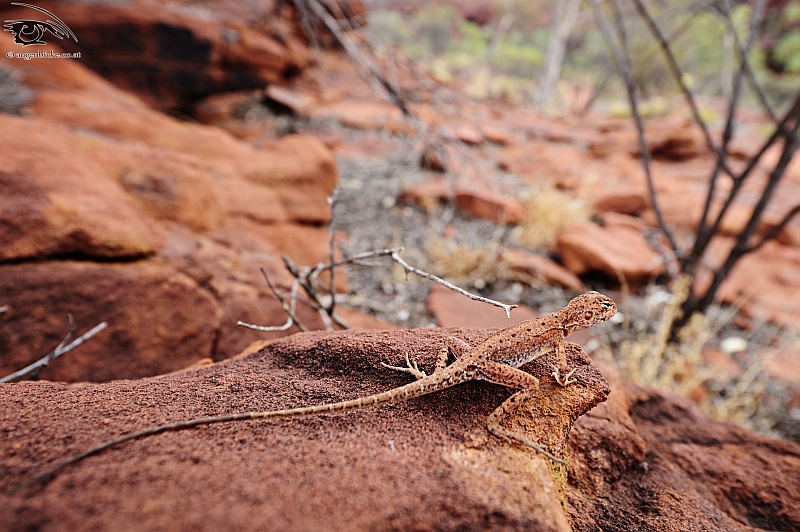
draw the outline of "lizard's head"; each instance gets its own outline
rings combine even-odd
[[[577,297],[570,301],[563,311],[564,317],[563,325],[567,330],[569,334],[576,331],[586,329],[595,325],[606,321],[616,314],[617,308],[613,300],[606,296],[594,291],[589,291]]]

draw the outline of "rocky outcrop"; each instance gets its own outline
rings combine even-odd
[[[562,389],[549,374],[555,361],[553,352],[524,368],[541,378],[540,390],[508,419],[505,425],[557,450],[566,443],[567,471],[532,450],[506,444],[486,433],[485,418],[511,391],[487,383],[473,382],[404,403],[343,414],[265,422],[237,422],[162,434],[124,444],[67,468],[46,485],[35,485],[13,496],[9,491],[41,468],[112,437],[156,424],[212,414],[324,403],[378,392],[409,382],[409,376],[381,368],[379,362],[401,363],[407,351],[426,369],[432,368],[445,335],[455,335],[475,345],[489,333],[479,329],[421,329],[413,331],[369,331],[301,334],[277,341],[244,357],[162,377],[77,386],[28,382],[0,386],[0,424],[6,436],[0,440],[0,511],[13,517],[8,530],[43,528],[56,523],[63,531],[91,526],[106,529],[284,530],[452,530],[475,529],[510,530],[790,530],[800,527],[797,486],[787,481],[800,475],[800,445],[766,438],[733,426],[712,421],[687,401],[624,383],[609,369],[610,386],[578,348],[568,350],[579,383]],[[31,422],[46,416],[47,424]]]
[[[600,227],[586,220],[570,224],[560,232],[557,238],[557,246],[566,266],[572,271],[581,274],[592,272],[601,272],[611,279],[615,279],[622,283],[640,284],[664,272],[660,258],[650,246],[640,232],[631,227],[620,225]]]
[[[215,93],[260,87],[295,76],[311,61],[312,56],[294,21],[294,11],[288,3],[267,1],[238,6],[221,6],[212,1],[200,2],[172,2],[168,8],[158,2],[139,0],[132,3],[95,5],[78,3],[36,4],[53,12],[66,23],[78,38],[77,42],[67,39],[58,42],[67,52],[81,52],[81,62],[116,85],[136,94],[150,104],[160,108],[181,109],[202,98]],[[30,18],[35,12],[28,8],[17,7],[5,13],[5,18]]]
[[[431,201],[437,202],[446,200],[451,197],[459,209],[475,217],[489,220],[500,223],[515,224],[521,223],[527,216],[522,202],[488,189],[485,185],[481,186],[477,180],[463,180],[468,182],[451,184],[441,177],[434,177],[427,182],[404,190],[399,196],[399,202],[413,202],[423,205]]]
[[[570,438],[570,450],[575,462],[568,491],[569,510],[574,530],[638,530],[643,531],[688,530],[720,531],[793,530],[800,528],[799,488],[795,483],[784,479],[797,478],[800,473],[800,447],[795,443],[760,436],[733,424],[713,421],[689,400],[633,385],[620,379],[615,372],[603,368],[609,378],[612,391],[607,402],[599,405],[576,423]]]
[[[113,529],[124,523],[133,528],[275,530],[458,529],[488,526],[496,530],[570,530],[563,508],[563,478],[551,473],[560,470],[535,451],[511,446],[487,435],[485,417],[509,392],[492,385],[473,383],[404,403],[339,415],[261,423],[232,423],[147,438],[89,459],[65,471],[46,486],[39,485],[9,497],[9,490],[41,465],[114,435],[161,422],[210,414],[334,401],[374,393],[409,382],[409,376],[381,368],[379,362],[400,362],[408,351],[427,369],[432,366],[445,335],[454,334],[474,344],[487,335],[484,330],[438,329],[418,331],[309,333],[274,342],[257,353],[196,370],[156,378],[72,387],[43,383],[21,383],[0,387],[0,425],[14,434],[0,441],[0,509],[20,528],[43,527],[56,522],[65,529],[76,528],[90,519],[98,528]],[[569,357],[582,384],[563,389],[546,376],[555,360],[551,356],[532,370],[544,380],[539,394],[506,424],[560,453],[575,418],[606,397],[606,382],[580,351],[572,349]],[[40,427],[24,422],[45,407],[52,422]],[[55,444],[57,434],[71,434],[71,442]],[[142,459],[126,459],[132,452]]]
[[[290,135],[256,148],[218,128],[182,122],[157,111],[72,60],[27,61],[3,57],[0,62],[34,93],[25,116],[0,115],[0,254],[0,306],[8,305],[0,317],[0,375],[5,375],[34,361],[56,347],[67,331],[67,313],[74,315],[79,334],[104,320],[110,327],[64,359],[56,361],[43,371],[40,378],[71,381],[96,381],[153,375],[176,370],[203,358],[221,359],[237,354],[252,341],[292,333],[260,333],[235,327],[238,320],[268,325],[284,324],[285,314],[264,283],[258,268],[264,266],[278,286],[290,285],[279,254],[286,253],[301,264],[315,263],[328,257],[328,233],[320,224],[329,221],[327,198],[338,178],[331,151],[312,136]],[[315,310],[303,307],[298,311],[311,328],[324,326]],[[2,33],[0,41],[8,49],[15,47],[9,33]],[[336,286],[347,289],[343,275]]]
[[[57,345],[67,330],[66,314],[71,313],[82,328],[107,320],[110,326],[103,333],[69,355],[53,362],[43,375],[48,378],[63,381],[110,380],[122,375],[131,378],[157,374],[182,368],[201,358],[215,355],[214,343],[223,314],[212,294],[187,275],[160,261],[143,261],[125,264],[66,261],[36,263],[0,267],[0,299],[10,306],[9,316],[4,316],[0,342],[7,347],[0,361],[0,375],[8,374],[43,356]]]

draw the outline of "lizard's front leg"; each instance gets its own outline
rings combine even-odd
[[[455,359],[470,351],[472,348],[467,342],[455,337],[447,337],[443,345],[440,350],[436,365],[433,374],[446,367],[452,353]],[[381,365],[386,368],[408,373],[419,379],[425,378],[427,375],[424,371],[420,370],[416,361],[410,359],[408,353],[405,353],[406,363],[405,367],[392,366],[381,362]]]
[[[565,387],[578,381],[571,378],[577,369],[577,367],[567,373],[567,363],[565,346],[563,341],[559,341],[556,349],[558,362],[552,374],[551,374],[559,385]],[[562,383],[561,372],[566,373]]]
[[[516,408],[531,396],[539,388],[539,380],[534,376],[522,370],[503,364],[488,361],[480,371],[482,379],[513,388],[520,389],[500,405],[487,419],[487,428],[490,433],[510,444],[514,440],[543,454],[552,460],[567,465],[565,461],[552,455],[543,445],[535,443],[529,439],[502,426],[502,421],[516,410]]]
[[[381,361],[381,365],[386,368],[411,374],[412,375],[419,380],[428,376],[424,371],[420,370],[416,362],[417,361],[410,360],[409,357],[408,352],[405,352],[406,367],[391,366]]]

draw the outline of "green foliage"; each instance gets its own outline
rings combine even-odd
[[[795,73],[800,73],[800,30],[793,30],[783,37],[779,42],[774,49],[774,54],[776,59],[785,65],[786,72]]]
[[[469,21],[462,21],[459,26],[461,40],[456,44],[457,51],[469,54],[474,57],[480,57],[485,56],[488,46],[490,35],[476,24]]]
[[[505,39],[499,43],[492,58],[492,64],[500,72],[525,78],[532,78],[538,76],[538,67],[544,62],[544,55],[539,49],[531,45],[519,44],[510,39]]]
[[[800,22],[800,2],[794,1],[786,5],[781,15],[781,19],[783,23],[787,24],[791,24],[796,22]]]
[[[400,48],[405,55],[426,65],[437,79],[450,81],[457,77],[468,78],[470,90],[478,94],[532,94],[536,91],[531,81],[540,78],[551,33],[556,1],[505,0],[497,6],[496,19],[483,27],[465,20],[454,6],[441,3],[424,4],[414,13],[407,15],[386,11],[369,12],[369,28],[383,40]],[[731,26],[731,21],[741,43],[748,39],[748,24],[753,8],[747,3],[733,3],[730,23],[712,4],[692,3],[691,9],[678,0],[665,0],[647,3],[668,43],[693,91],[712,96],[727,95],[739,60]],[[749,59],[752,68],[773,102],[783,101],[800,87],[800,77],[793,75],[776,75],[768,69],[767,60],[785,65],[786,73],[800,73],[800,0],[793,0],[779,13],[768,14],[762,26],[770,38],[756,40]],[[592,86],[607,93],[601,99],[612,102],[624,94],[604,39],[590,15],[591,10],[584,4],[577,24],[571,32],[562,70],[563,86]],[[622,22],[625,26],[634,77],[642,96],[651,102],[676,93],[679,89],[662,50],[640,16],[626,16]],[[498,23],[505,14],[510,24],[505,34],[498,34]],[[744,101],[755,102],[755,96],[745,82]],[[768,57],[762,44],[770,41],[777,44]]]
[[[410,39],[413,33],[413,31],[409,23],[405,20],[401,14],[392,11],[384,10],[378,10],[368,12],[368,26],[371,32],[384,41],[392,45],[400,44]]]
[[[452,46],[454,29],[460,16],[458,12],[453,6],[433,3],[423,6],[416,13],[412,22],[413,30],[413,41],[405,43],[412,57],[429,59],[445,52]]]

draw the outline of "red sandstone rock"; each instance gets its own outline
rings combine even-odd
[[[85,156],[81,148],[89,137],[65,131],[43,133],[57,126],[49,121],[0,115],[0,141],[4,147],[0,152],[0,243],[0,260],[29,259],[60,255],[69,255],[93,258],[134,258],[153,254],[160,248],[164,235],[151,218],[141,215],[134,202],[97,159]]]
[[[759,436],[733,424],[715,422],[689,401],[621,381],[615,372],[602,368],[612,385],[609,400],[579,419],[571,434],[570,449],[575,465],[571,466],[567,497],[573,530],[624,530],[659,531],[668,530],[749,531],[754,529],[789,530],[800,528],[797,484],[787,479],[797,478],[800,448],[796,443]]]
[[[287,317],[263,281],[258,267],[265,266],[274,282],[285,291],[292,283],[270,241],[304,265],[328,257],[324,229],[296,224],[328,221],[327,197],[337,178],[333,155],[317,139],[296,135],[284,137],[258,150],[213,127],[184,123],[146,107],[140,100],[119,90],[72,60],[21,62],[1,58],[2,64],[20,74],[22,82],[36,91],[29,118],[0,115],[0,158],[3,193],[0,198],[0,260],[79,258],[134,259],[158,254],[158,258],[127,264],[82,264],[47,262],[37,265],[0,266],[1,302],[13,309],[3,315],[1,374],[7,374],[45,355],[57,345],[66,331],[66,312],[71,311],[82,331],[106,319],[110,328],[44,371],[41,377],[71,381],[137,377],[171,371],[208,357],[218,360],[236,354],[254,340],[284,336],[287,332],[262,333],[236,327],[237,320],[264,325],[282,325]],[[317,311],[301,305],[296,312],[311,329],[324,327]],[[350,313],[352,322],[385,327]],[[10,34],[2,33],[0,41],[12,47]],[[346,279],[340,274],[336,285],[346,287]],[[22,328],[11,331],[12,317]],[[31,301],[30,294],[35,288],[38,300]],[[111,351],[122,360],[108,360]]]
[[[398,107],[385,103],[344,100],[319,106],[312,111],[311,116],[316,119],[321,120],[328,118],[334,118],[340,121],[343,125],[360,129],[371,130],[380,130],[386,127],[392,122],[396,122],[402,118],[402,114]]]
[[[555,361],[553,352],[523,368],[541,378],[540,390],[507,421],[507,426],[545,444],[558,446],[568,438],[568,471],[548,467],[541,454],[501,442],[485,432],[486,415],[510,394],[510,390],[479,381],[396,405],[314,418],[220,424],[129,442],[64,470],[46,486],[37,485],[13,496],[8,491],[43,467],[114,436],[153,425],[204,415],[324,403],[382,391],[410,381],[409,376],[380,368],[380,362],[401,364],[407,351],[429,372],[445,336],[457,336],[475,345],[489,331],[469,329],[422,329],[411,331],[311,333],[280,340],[235,360],[157,378],[70,387],[41,382],[0,385],[0,426],[9,437],[0,438],[0,510],[14,517],[15,528],[84,529],[88,523],[99,529],[288,530],[460,530],[467,529],[567,531],[614,530],[698,530],[742,532],[755,529],[790,530],[800,528],[800,492],[792,480],[800,474],[800,445],[769,438],[709,418],[688,401],[626,383],[608,368],[611,393],[603,404],[609,386],[581,352],[570,351],[570,366],[577,366],[578,384],[562,389],[549,375]]]
[[[582,291],[585,287],[582,281],[573,273],[567,269],[553,261],[545,257],[517,249],[508,249],[503,254],[503,260],[512,270],[526,274],[539,281],[552,285],[556,285],[573,290]]]
[[[567,144],[555,145],[551,143],[540,141],[533,141],[522,144],[510,146],[502,150],[498,158],[500,168],[516,174],[535,174],[543,177],[558,178],[564,173],[570,173],[573,165],[587,158],[581,149],[575,146]],[[566,167],[562,163],[568,159],[572,164]]]
[[[616,212],[609,211],[601,214],[599,218],[602,223],[602,226],[606,227],[617,226],[623,226],[634,229],[638,231],[642,230],[648,227],[644,220],[638,217],[632,216],[625,214],[620,214]]]
[[[515,174],[533,184],[550,183],[560,188],[573,190],[579,193],[596,194],[599,187],[623,186],[627,187],[644,185],[644,177],[640,163],[628,154],[613,154],[603,159],[595,159],[580,146],[569,144],[556,144],[539,139],[522,144],[516,144],[503,148],[497,156],[499,167]]]
[[[458,208],[476,217],[486,219],[495,222],[513,225],[521,223],[526,217],[526,210],[519,201],[486,191],[480,190],[458,190],[455,197]]]
[[[673,119],[667,118],[651,121],[646,128],[646,137],[648,148],[652,157],[656,159],[675,161],[681,161],[695,157],[707,151],[705,140],[701,131],[684,121],[677,122]],[[612,153],[625,152],[640,158],[641,152],[638,135],[634,128],[630,127],[623,130],[608,133],[598,136],[591,144],[590,148],[595,157],[604,157]]]
[[[203,124],[216,125],[232,118],[236,114],[249,107],[258,103],[261,97],[261,91],[255,90],[228,92],[210,96],[196,103],[193,107],[193,117]]]
[[[484,136],[477,128],[469,124],[460,124],[447,133],[468,145],[478,145],[484,142]]]
[[[512,143],[515,141],[515,137],[512,132],[498,125],[488,123],[480,125],[480,131],[484,138],[492,142],[502,145],[507,145]]]
[[[523,305],[511,311],[510,320],[506,315],[505,311],[499,307],[495,307],[485,303],[471,300],[435,282],[431,288],[427,302],[427,308],[433,315],[438,325],[442,327],[489,327],[504,328],[537,317],[536,313],[529,308]]]
[[[295,530],[439,529],[454,530],[491,526],[492,530],[569,531],[569,522],[561,504],[559,480],[541,454],[494,439],[485,430],[486,418],[512,391],[479,381],[404,403],[339,415],[268,422],[221,424],[134,441],[68,468],[46,486],[38,486],[12,497],[8,491],[39,467],[115,435],[154,424],[208,414],[321,403],[375,393],[409,382],[410,376],[379,367],[381,361],[400,365],[407,351],[429,372],[445,337],[452,334],[474,344],[487,336],[487,331],[470,329],[419,330],[413,331],[310,333],[275,342],[255,354],[187,372],[138,381],[124,381],[70,388],[41,382],[0,385],[0,427],[14,436],[0,439],[0,508],[21,527],[42,527],[57,522],[62,529],[79,528],[89,522],[100,529]],[[549,353],[528,369],[543,380],[540,389],[505,422],[508,427],[561,452],[574,420],[608,395],[606,381],[579,350],[569,350],[569,360],[582,384],[561,388],[548,376],[556,359]],[[47,424],[31,422],[46,416]]]
[[[109,327],[81,346],[51,363],[41,374],[42,379],[68,381],[101,381],[121,377],[134,378],[177,370],[196,360],[213,354],[215,336],[220,325],[220,316],[213,296],[189,277],[170,266],[153,260],[131,264],[98,264],[83,262],[53,262],[0,266],[0,299],[10,307],[2,316],[0,331],[0,375],[9,374],[44,356],[58,345],[68,329],[67,314],[72,313],[81,334],[102,321],[108,322]]]
[[[777,242],[770,242],[754,253],[744,256],[737,264],[726,281],[722,285],[719,296],[724,302],[744,305],[743,309],[750,315],[771,320],[794,327],[800,326],[800,307],[793,303],[775,304],[787,301],[787,294],[795,294],[800,288],[800,249],[783,245]],[[718,257],[712,257],[710,264],[718,265],[728,253],[722,253],[732,246],[732,239],[726,239],[727,246],[718,253]]]
[[[313,59],[293,19],[293,11],[273,1],[261,3],[253,13],[245,14],[228,6],[210,12],[195,4],[184,7],[174,4],[170,8],[154,2],[137,1],[132,5],[107,5],[98,10],[92,5],[76,3],[39,6],[58,14],[78,37],[78,43],[68,39],[57,41],[67,52],[81,52],[81,62],[121,87],[134,93],[152,105],[163,108],[179,108],[211,94],[263,87],[268,83],[284,80],[288,72],[299,71]],[[31,9],[20,9],[7,13],[8,17],[30,18]]]
[[[173,177],[177,179],[188,172],[190,181],[197,181],[195,169],[205,174],[224,212],[242,215],[268,222],[294,220],[315,223],[328,221],[327,198],[337,179],[335,163],[329,150],[318,140],[303,135],[290,135],[268,144],[258,150],[219,129],[179,121],[149,108],[136,99],[112,86],[74,61],[40,61],[25,67],[23,82],[37,91],[31,107],[36,115],[95,136],[92,140],[109,149],[80,150],[78,154],[100,159],[114,172],[121,172],[132,165],[147,167],[163,159],[170,161],[170,170],[181,169]],[[0,62],[13,69],[19,64],[2,56]],[[10,35],[2,34],[0,42],[12,47]],[[28,149],[36,149],[33,142]]]
[[[590,222],[582,221],[570,224],[558,235],[556,244],[565,266],[578,275],[593,271],[599,271],[614,279],[631,283],[641,283],[663,272],[663,266],[657,254],[647,243],[643,236],[636,230],[622,226],[614,226],[602,228]]]
[[[522,222],[527,214],[521,202],[501,195],[481,187],[469,187],[461,188],[457,186],[452,194],[459,209],[475,217],[508,224],[518,224]],[[422,202],[432,199],[442,201],[450,197],[451,192],[445,178],[434,178],[427,182],[405,190],[401,194],[398,199],[402,202]]]
[[[271,85],[265,89],[265,96],[273,101],[290,109],[296,116],[308,116],[317,100],[311,95],[291,90],[287,88],[275,85]]]
[[[599,191],[597,195],[593,198],[592,204],[595,211],[600,213],[611,212],[625,214],[639,214],[647,208],[649,203],[647,198],[647,194],[645,190],[627,187],[621,188],[604,189]]]

